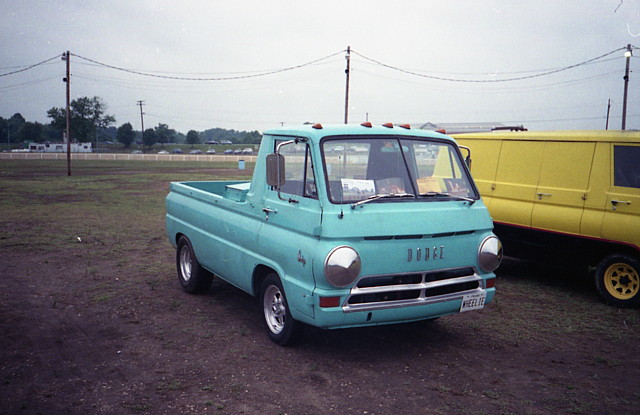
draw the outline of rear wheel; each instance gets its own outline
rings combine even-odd
[[[198,262],[191,244],[187,237],[181,236],[178,241],[176,255],[176,266],[179,281],[184,291],[191,294],[206,292],[210,287],[213,279],[213,275],[202,267]]]
[[[600,262],[596,270],[595,277],[595,283],[599,294],[605,303],[620,307],[634,307],[640,305],[640,263],[635,259],[629,256],[620,254],[615,254],[606,257]]]
[[[294,342],[298,336],[301,328],[300,323],[292,318],[281,282],[276,274],[269,274],[262,284],[260,297],[264,320],[268,335],[273,342],[283,346],[288,345]]]

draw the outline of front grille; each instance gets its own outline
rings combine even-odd
[[[349,296],[343,306],[343,310],[347,312],[387,308],[392,308],[440,302],[462,297],[466,293],[483,288],[482,279],[472,267],[450,269],[416,273],[370,276],[362,277],[352,288]]]

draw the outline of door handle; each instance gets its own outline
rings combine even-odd
[[[613,207],[612,207],[615,212],[616,209],[618,204],[632,205],[631,204],[631,202],[629,201],[611,200]]]
[[[269,214],[272,213],[276,214],[277,212],[277,210],[266,207],[261,210],[266,214],[265,219],[267,222],[269,219]]]
[[[545,196],[552,196],[552,194],[548,193],[542,193],[538,192],[537,195],[539,200],[542,200],[542,197]]]

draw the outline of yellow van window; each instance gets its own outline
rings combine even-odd
[[[640,188],[640,146],[628,146],[616,145],[614,148],[614,186],[625,187]]]

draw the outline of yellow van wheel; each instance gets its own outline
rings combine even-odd
[[[604,258],[597,267],[595,277],[595,283],[599,294],[605,303],[620,307],[633,307],[640,304],[640,263],[635,259],[626,255],[611,255]]]

